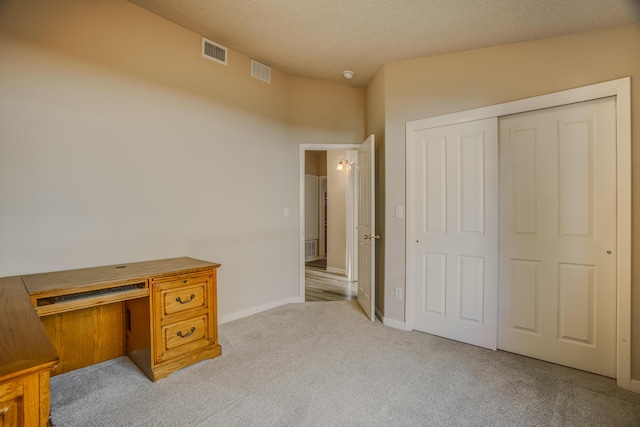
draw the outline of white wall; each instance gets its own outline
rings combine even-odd
[[[283,217],[283,207],[296,208],[296,173],[283,164],[296,161],[295,151],[286,140],[286,126],[197,99],[190,95],[91,66],[3,39],[1,56],[12,59],[0,65],[0,194],[1,276],[188,255],[220,263],[220,316],[246,307],[296,295],[297,217]]]
[[[40,2],[36,0],[10,0],[0,3],[0,277],[21,274],[181,256],[188,256],[221,263],[218,279],[219,316],[224,321],[299,298],[298,191],[298,143],[309,134],[332,138],[331,114],[321,115],[322,120],[297,127],[288,109],[320,111],[305,91],[314,93],[316,80],[297,80],[292,90],[287,76],[273,69],[270,86],[249,76],[249,58],[230,50],[228,67],[201,58],[199,36],[122,0]],[[364,91],[333,83],[330,94],[325,94],[326,111],[333,102],[351,113],[340,117],[344,125],[333,134],[337,141],[363,127]]]

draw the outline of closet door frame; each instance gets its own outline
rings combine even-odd
[[[617,361],[617,386],[640,393],[640,381],[631,379],[631,183],[631,97],[630,76],[611,81],[506,103],[425,119],[407,122],[406,127],[406,136],[419,130],[514,114],[613,96],[616,96],[617,166],[617,256],[617,337],[616,341]],[[406,142],[406,233],[405,239],[406,249],[405,312],[405,326],[407,330],[413,330],[412,292],[411,288],[413,267],[411,254],[413,233],[411,228],[412,192],[411,184],[412,168],[411,138],[407,137]]]

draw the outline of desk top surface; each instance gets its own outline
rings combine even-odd
[[[9,379],[19,373],[34,370],[52,368],[58,361],[58,357],[33,306],[20,277],[0,278],[0,381]]]
[[[203,270],[219,267],[219,264],[186,257],[131,263],[54,272],[27,275],[23,275],[22,279],[30,296],[54,294],[76,288],[95,288],[103,286],[116,285],[158,276],[181,274],[186,274]]]

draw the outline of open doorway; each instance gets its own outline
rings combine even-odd
[[[355,220],[355,175],[352,170],[352,163],[357,159],[357,152],[329,145],[315,149],[304,150],[301,164],[304,180],[304,191],[301,195],[301,206],[304,206],[304,214],[301,218],[304,240],[301,252],[304,290],[300,290],[304,301],[332,301],[357,299],[357,286],[356,282],[357,268]]]
[[[376,241],[381,237],[375,232],[375,135],[370,134],[362,144],[337,144],[333,145],[323,144],[301,144],[299,152],[299,217],[300,231],[299,235],[300,273],[300,302],[305,301],[305,189],[305,155],[307,150],[334,150],[353,151],[354,159],[348,166],[356,165],[351,170],[352,181],[347,190],[347,206],[351,206],[352,215],[347,215],[347,220],[352,222],[346,229],[347,241],[352,245],[351,250],[347,250],[351,260],[350,264],[352,270],[357,271],[357,300],[364,313],[371,321],[375,320],[375,265]],[[353,210],[357,204],[357,213]]]
[[[357,296],[357,288],[354,275],[357,270],[353,264],[354,259],[353,251],[356,246],[352,244],[354,223],[352,213],[354,209],[353,196],[353,176],[351,164],[355,156],[354,152],[342,150],[306,150],[305,155],[305,198],[304,202],[305,210],[304,254],[305,262],[305,301],[327,301],[354,300]]]

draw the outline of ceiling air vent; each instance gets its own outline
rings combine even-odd
[[[227,66],[227,48],[222,46],[207,39],[203,37],[202,40],[202,56],[206,58],[222,64]]]
[[[270,83],[271,68],[258,62],[254,60],[251,60],[251,76],[265,82]]]

